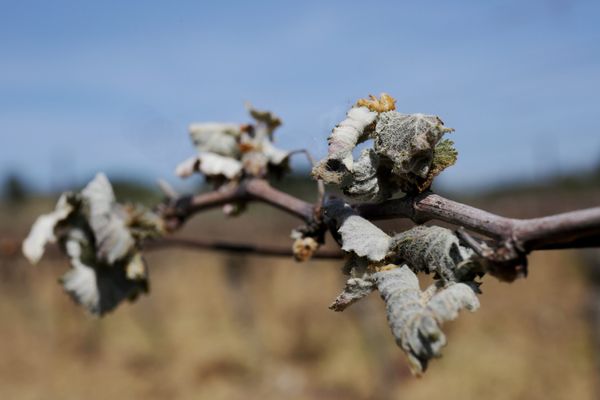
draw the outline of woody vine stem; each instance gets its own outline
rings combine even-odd
[[[103,315],[125,300],[131,300],[148,291],[148,273],[141,251],[174,246],[254,253],[270,256],[293,256],[300,262],[311,258],[346,259],[342,272],[349,276],[344,289],[329,307],[335,311],[341,311],[376,290],[385,302],[388,321],[397,344],[406,353],[412,373],[419,375],[425,371],[430,360],[440,356],[447,339],[441,329],[442,323],[456,318],[461,310],[475,311],[479,306],[480,280],[486,273],[509,282],[527,274],[527,254],[537,250],[600,246],[600,207],[531,219],[505,218],[437,195],[429,189],[436,176],[456,162],[458,152],[444,135],[453,131],[434,115],[398,113],[392,96],[383,93],[380,98],[360,99],[330,134],[327,156],[316,164],[307,150],[285,151],[274,146],[273,133],[282,122],[272,113],[248,107],[254,124],[203,123],[190,125],[190,135],[198,153],[178,166],[176,172],[181,178],[200,172],[215,189],[208,193],[180,196],[166,184],[161,185],[167,199],[152,210],[136,205],[117,203],[108,178],[99,173],[80,193],[64,193],[54,211],[38,218],[23,245],[24,253],[33,264],[41,258],[46,243],[58,241],[72,268],[61,278],[65,291],[92,314]],[[242,213],[250,202],[265,203],[300,219],[303,224],[292,232],[293,245],[288,249],[265,244],[247,244],[167,237],[195,214],[217,207],[232,216]],[[310,203],[274,188],[269,181],[282,176],[289,170],[288,160],[294,154],[305,154],[313,166],[312,175],[316,181],[318,201]],[[416,223],[414,227],[391,237],[370,221],[405,217]],[[328,231],[340,247],[340,251],[320,250]],[[417,273],[433,274],[434,284],[421,291]],[[357,145],[370,139],[374,142],[355,159],[354,151]],[[339,188],[341,196],[326,195],[324,184]],[[450,224],[455,230],[423,224],[428,221]]]
[[[528,253],[535,250],[562,249],[600,246],[600,207],[591,208],[531,219],[518,219],[499,216],[477,208],[445,198],[430,191],[415,196],[407,196],[377,204],[362,203],[352,205],[359,215],[370,220],[379,220],[399,218],[407,218],[418,224],[434,220],[441,221],[454,225],[458,228],[466,228],[496,241],[499,247],[513,245],[518,253]],[[323,223],[323,210],[327,209],[327,203],[331,199],[326,199],[323,205],[310,203],[273,188],[266,180],[255,178],[240,182],[237,186],[196,195],[170,198],[160,209],[170,231],[175,231],[187,220],[197,213],[233,202],[250,202],[255,201],[265,203],[307,222],[316,221]],[[168,245],[220,249],[227,251],[235,248],[236,244],[197,242],[197,247],[192,239],[177,240],[163,239],[152,245],[161,248]],[[254,253],[273,253],[276,248],[239,245]],[[343,257],[343,253],[327,253],[325,258]],[[282,250],[276,255],[291,256],[291,251]]]

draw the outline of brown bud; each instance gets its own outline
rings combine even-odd
[[[294,256],[297,261],[303,262],[309,260],[319,247],[319,243],[315,239],[311,237],[303,237],[295,240],[292,247]]]

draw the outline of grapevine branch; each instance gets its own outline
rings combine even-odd
[[[414,196],[407,196],[377,204],[356,204],[352,206],[358,214],[368,219],[378,220],[398,218],[407,218],[418,224],[433,220],[442,221],[478,233],[502,243],[510,243],[522,252],[527,253],[536,250],[599,246],[600,242],[600,207],[596,207],[538,218],[526,219],[509,218],[493,214],[483,210],[445,198],[430,191]],[[170,230],[174,230],[180,227],[182,223],[196,213],[232,202],[248,202],[255,201],[265,203],[290,214],[306,222],[321,220],[320,207],[302,200],[272,187],[265,179],[247,179],[236,186],[196,195],[180,197],[171,201],[162,210]],[[204,242],[197,245],[202,248],[231,249],[230,248]],[[264,251],[274,255],[278,251]],[[327,208],[328,201],[326,199],[323,209]],[[185,244],[193,247],[192,241]]]

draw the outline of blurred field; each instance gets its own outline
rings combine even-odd
[[[0,262],[0,399],[315,399],[598,399],[596,358],[587,310],[590,290],[580,256],[576,251],[538,253],[531,257],[530,277],[509,285],[485,277],[479,312],[461,315],[459,320],[446,326],[449,342],[442,359],[433,362],[422,380],[411,377],[402,352],[395,345],[385,320],[383,305],[377,294],[339,314],[326,309],[344,285],[338,262],[314,262],[299,264],[286,260],[175,249],[156,251],[146,256],[151,267],[152,293],[100,320],[86,316],[62,291],[56,280],[67,269],[66,260],[53,256],[33,268],[19,255],[5,255]],[[277,211],[253,204],[250,214],[226,221],[218,212],[206,213],[192,221],[180,235],[288,243],[288,234],[298,223]],[[490,210],[516,216],[540,214],[599,204],[598,192],[567,197],[557,194],[557,202],[549,203],[529,194],[478,200]],[[0,237],[24,236],[36,213],[51,209],[53,201],[33,200],[18,206],[3,205],[0,211]]]

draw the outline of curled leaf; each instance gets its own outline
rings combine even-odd
[[[217,176],[223,176],[231,180],[238,176],[241,172],[242,166],[240,162],[234,159],[211,153],[203,153],[198,156],[199,164],[199,170],[205,175],[210,177]]]
[[[230,181],[236,181],[246,176],[265,178],[270,174],[278,176],[287,171],[288,165],[289,152],[276,148],[273,143],[273,133],[276,128],[281,125],[281,120],[269,111],[260,111],[248,106],[248,110],[257,123],[252,124],[208,123],[194,124],[190,125],[190,135],[199,154],[180,163],[176,169],[176,174],[181,177],[186,177],[196,172],[202,172],[214,185],[218,187]]]
[[[353,162],[352,151],[358,143],[368,138],[365,129],[373,123],[377,117],[377,113],[369,110],[367,107],[352,107],[348,112],[346,118],[337,126],[333,130],[328,140],[329,144],[327,158],[319,163],[313,170],[312,174],[317,178],[321,178],[327,183],[340,183],[345,174],[353,170]]]
[[[56,225],[60,222],[67,218],[74,209],[74,207],[69,200],[69,194],[63,194],[60,197],[54,211],[43,215],[38,218],[33,225],[29,234],[22,244],[22,251],[25,256],[32,264],[36,264],[43,255],[46,243],[55,243],[56,239],[54,231]]]
[[[186,178],[192,175],[194,172],[199,171],[199,161],[198,156],[194,156],[185,160],[177,165],[175,172],[176,175],[182,178]]]
[[[477,289],[466,283],[458,282],[460,283],[450,283],[444,287],[438,288],[434,283],[433,287],[438,289],[437,293],[432,296],[427,302],[427,308],[434,316],[436,320],[440,324],[444,322],[456,319],[460,310],[464,309],[473,312],[477,310],[480,306],[479,301],[475,294]]]
[[[412,373],[419,376],[426,370],[429,360],[441,356],[441,350],[446,344],[446,338],[440,327],[443,322],[456,318],[460,309],[476,310],[479,305],[478,299],[473,291],[468,285],[461,283],[456,284],[452,283],[445,287],[434,287],[435,291],[429,290],[421,293],[418,280],[414,273],[407,265],[374,273],[372,277],[386,305],[388,322],[398,345],[407,355]]]
[[[23,247],[24,252],[33,262],[40,258],[44,242],[58,240],[62,249],[69,257],[71,268],[61,279],[65,291],[92,314],[101,315],[113,309],[122,301],[126,299],[131,300],[148,290],[147,270],[139,251],[139,242],[145,238],[160,235],[164,230],[163,223],[154,213],[140,206],[122,205],[116,202],[111,185],[103,174],[99,174],[78,194],[67,194],[62,196],[54,213],[42,217],[42,224],[36,223]]]
[[[393,162],[392,173],[409,181],[419,178],[425,179],[431,167],[435,147],[445,133],[453,131],[452,129],[444,127],[442,122],[437,116],[420,114],[403,114],[393,111],[380,114],[376,127],[374,149],[381,156]]]
[[[80,230],[74,230],[69,232],[69,236],[65,242],[65,249],[67,254],[70,258],[71,265],[71,269],[65,273],[61,279],[61,282],[65,290],[71,297],[76,302],[81,305],[91,313],[96,314],[100,314],[100,295],[94,268],[85,264],[82,260],[83,248],[89,252],[91,246],[84,232]]]
[[[382,261],[386,256],[391,243],[391,237],[369,221],[357,215],[349,215],[342,223],[338,231],[342,238],[342,249],[348,252],[352,252],[358,256],[367,258],[372,261]]]
[[[201,172],[209,178],[213,178],[224,177],[230,180],[240,176],[242,169],[242,165],[238,160],[213,153],[203,153],[197,156],[192,157],[179,164],[176,169],[176,174],[181,177],[188,177],[194,172],[198,171]]]
[[[246,107],[249,113],[254,120],[259,124],[265,127],[268,136],[272,141],[272,134],[275,129],[282,125],[281,119],[272,112],[263,110],[259,110],[253,107],[251,103],[246,103]]]
[[[196,123],[189,126],[189,131],[192,141],[199,153],[214,153],[225,157],[238,158],[240,154],[239,143],[240,137],[242,133],[239,125],[231,123]]]
[[[353,179],[340,186],[344,194],[354,199],[367,202],[379,202],[391,197],[396,190],[395,185],[387,180],[385,169],[381,169],[381,158],[370,148],[362,151],[358,161],[354,163]]]
[[[104,260],[110,264],[123,257],[130,251],[134,245],[134,240],[129,231],[126,225],[126,215],[117,203],[110,183],[104,174],[100,173],[80,192],[83,199],[89,207],[89,224],[94,234],[98,259]]]
[[[312,172],[313,176],[322,180],[326,183],[339,186],[347,196],[364,201],[380,202],[400,191],[408,193],[420,192],[428,188],[433,180],[441,171],[454,163],[456,159],[456,153],[450,141],[441,142],[443,135],[451,131],[437,116],[420,114],[403,114],[395,111],[395,101],[388,95],[382,94],[381,98],[362,99],[358,101],[356,106],[350,109],[345,120],[336,127],[329,138],[328,156],[319,162]],[[370,138],[374,140],[373,147],[363,150],[358,161],[354,160],[352,152],[358,144]]]
[[[432,272],[446,281],[454,281],[473,278],[470,274],[470,267],[474,266],[471,258],[473,254],[472,250],[460,245],[459,240],[453,232],[445,228],[434,226],[425,226],[421,225],[396,235],[392,239],[390,250],[400,262],[408,264],[413,270],[428,273]]]
[[[346,283],[344,290],[342,292],[329,307],[331,310],[339,312],[343,311],[348,307],[371,293],[376,288],[374,283],[371,279],[357,278],[350,278]]]
[[[264,140],[261,146],[261,151],[265,156],[269,164],[276,166],[286,163],[289,157],[289,152],[278,148],[273,145],[272,142]]]
[[[132,300],[140,294],[148,291],[147,277],[145,268],[141,256],[137,254],[130,258],[119,262],[115,265],[106,265],[94,258],[93,246],[85,232],[79,229],[72,229],[64,240],[65,253],[70,257],[71,269],[65,273],[60,280],[65,290],[75,302],[81,305],[91,314],[100,316],[112,310],[121,302],[127,299]]]

